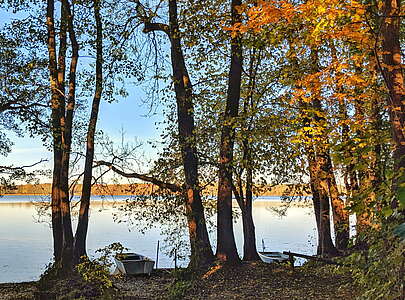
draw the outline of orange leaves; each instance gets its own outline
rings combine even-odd
[[[344,39],[365,45],[370,45],[371,39],[366,18],[366,6],[355,0],[309,0],[302,4],[297,5],[285,0],[273,0],[265,1],[261,0],[254,6],[243,5],[238,8],[240,13],[245,13],[247,17],[247,22],[238,24],[232,27],[226,29],[230,31],[244,33],[249,31],[254,32],[258,32],[268,25],[274,25],[284,21],[288,25],[293,23],[299,27],[305,27],[309,34],[307,36],[307,43],[319,44],[319,41],[326,39]]]
[[[224,28],[233,32],[231,34],[235,35],[235,32],[245,33],[249,31],[258,32],[262,30],[264,26],[282,21],[291,22],[293,17],[296,16],[296,11],[297,7],[293,5],[286,1],[258,1],[257,5],[252,7],[248,7],[247,5],[242,5],[237,8],[239,13],[245,13],[249,21],[245,24],[242,23],[236,24],[232,27]]]

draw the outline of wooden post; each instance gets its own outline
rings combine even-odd
[[[177,249],[176,247],[174,251],[175,253],[174,261],[175,265],[175,269],[177,269]]]
[[[158,265],[159,253],[159,239],[157,242],[156,258],[155,270],[156,269],[158,269]]]
[[[289,254],[289,261],[291,265],[292,269],[293,271],[294,269],[294,257],[290,252]]]

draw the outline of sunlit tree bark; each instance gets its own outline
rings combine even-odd
[[[242,47],[240,37],[234,36],[231,41],[231,51],[230,66],[226,104],[221,132],[220,150],[219,159],[219,171],[217,205],[217,251],[216,255],[219,260],[224,262],[235,263],[240,261],[237,251],[234,236],[232,217],[232,172],[233,154],[235,138],[235,124],[239,108],[241,82],[242,68]],[[232,18],[232,25],[241,21],[241,16],[237,9],[241,4],[241,0],[233,0],[231,4]]]
[[[144,23],[144,32],[161,31],[167,35],[170,41],[171,51],[171,61],[177,108],[177,123],[179,135],[179,142],[181,151],[185,181],[185,185],[182,191],[185,203],[191,248],[191,255],[190,266],[197,268],[210,264],[213,260],[213,255],[209,239],[202,202],[198,176],[198,160],[195,131],[194,110],[192,87],[191,81],[187,69],[181,44],[181,31],[180,33],[177,17],[177,0],[169,0],[169,25],[151,22],[149,17],[144,15],[142,8],[142,4],[138,3],[138,8]]]
[[[395,193],[398,191],[399,186],[405,182],[405,97],[404,78],[401,60],[402,53],[400,41],[401,11],[401,0],[383,0],[381,9],[382,21],[381,29],[382,45],[382,72],[389,94],[387,100],[394,143],[394,168],[395,176],[393,188]],[[391,205],[394,207],[398,207],[399,196],[398,195]]]
[[[94,0],[93,7],[96,26],[96,82],[90,118],[87,131],[86,153],[82,189],[82,194],[80,202],[79,219],[75,235],[74,244],[74,261],[75,263],[79,262],[81,257],[87,255],[86,250],[86,241],[88,226],[91,190],[92,184],[92,177],[94,154],[96,128],[100,103],[103,89],[103,39],[102,22],[100,12],[100,0]]]

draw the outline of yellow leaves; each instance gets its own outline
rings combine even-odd
[[[294,4],[288,1],[282,0],[270,0],[266,1],[260,0],[253,8],[243,4],[237,8],[239,13],[246,13],[249,21],[245,24],[239,24],[227,30],[235,31],[243,33],[248,31],[257,32],[261,31],[264,26],[285,22],[289,24],[293,22],[302,24],[309,32],[308,38],[307,42],[317,44],[321,41],[327,39],[344,39],[349,40],[366,45],[370,45],[370,34],[368,30],[366,15],[366,6],[355,0],[348,0],[344,1],[338,0],[309,0],[302,4]]]
[[[231,31],[235,36],[236,32],[244,33],[250,31],[256,32],[260,32],[264,26],[271,24],[275,24],[281,21],[285,21],[289,23],[296,14],[296,7],[286,1],[258,1],[257,5],[249,8],[247,5],[241,5],[236,8],[239,14],[246,13],[248,20],[247,24],[240,23],[236,24],[232,27],[226,27],[223,29]]]

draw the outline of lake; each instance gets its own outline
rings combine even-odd
[[[44,197],[36,196],[2,196],[0,200],[0,282],[17,282],[37,280],[47,265],[51,262],[52,252],[52,233],[49,224],[51,218],[38,214],[38,208],[42,206],[34,202],[44,200]],[[155,259],[157,243],[160,240],[159,267],[166,268],[174,267],[174,258],[165,253],[165,249],[170,245],[164,243],[165,235],[160,231],[167,225],[156,223],[154,227],[141,232],[134,226],[125,222],[117,222],[112,215],[119,213],[118,205],[129,196],[114,196],[114,199],[95,196],[92,200],[88,237],[87,242],[89,255],[94,255],[96,250],[114,242],[119,242],[124,246],[135,252],[140,253]],[[314,254],[316,250],[316,225],[312,207],[294,206],[288,209],[285,216],[281,217],[273,210],[281,207],[280,197],[262,197],[255,200],[253,207],[253,213],[256,229],[257,246],[260,251],[264,243],[266,251],[290,251],[308,254]],[[241,220],[237,218],[234,228],[236,241],[239,253],[243,250],[243,240]],[[212,245],[215,246],[215,229],[210,234]],[[186,265],[185,260],[181,264]],[[50,213],[49,209],[44,212]],[[211,219],[215,221],[215,216]]]

